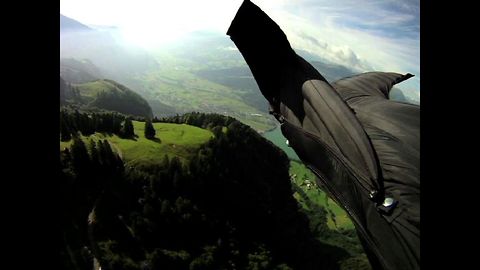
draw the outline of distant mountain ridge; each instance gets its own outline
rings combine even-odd
[[[337,80],[350,76],[357,74],[358,73],[344,66],[335,64],[330,64],[318,61],[311,61],[312,66],[314,66],[325,78],[326,79],[331,83]]]
[[[62,58],[60,60],[60,76],[64,86],[61,88],[61,103],[65,104],[65,92],[68,98],[73,98],[70,91],[64,89],[68,89],[65,85],[68,83],[73,84],[81,84],[96,81],[105,78],[102,71],[88,59]],[[148,103],[151,108],[154,115],[160,117],[168,116],[177,114],[179,112],[173,107],[165,104],[158,100],[147,100],[140,94]],[[135,88],[128,87],[129,89],[138,94]]]
[[[91,28],[75,20],[60,14],[60,32],[66,32],[71,31],[69,32],[80,31],[85,31],[92,30]]]
[[[82,83],[91,81],[96,80],[103,77],[102,73],[91,61],[87,59],[79,60],[72,58],[61,58],[60,61],[60,76],[69,82],[74,83]]]
[[[157,61],[147,52],[140,48],[134,48],[125,46],[121,44],[107,31],[98,31],[70,18],[60,15],[60,58],[65,58],[88,59],[101,70],[104,76],[116,80],[122,80],[122,78],[145,72],[159,67]]]

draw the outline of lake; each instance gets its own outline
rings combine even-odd
[[[286,143],[286,139],[281,132],[280,126],[277,126],[276,128],[267,132],[263,133],[264,137],[272,142],[284,151],[290,159],[295,160],[300,160],[299,158],[292,148],[287,146]]]

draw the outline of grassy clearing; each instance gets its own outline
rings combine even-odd
[[[210,131],[196,127],[184,124],[158,123],[153,124],[156,131],[156,138],[159,140],[149,140],[144,137],[144,122],[133,121],[136,137],[135,139],[125,139],[121,138],[116,135],[111,136],[106,134],[96,133],[90,136],[81,138],[86,142],[90,140],[96,141],[106,139],[111,143],[113,150],[119,152],[126,164],[130,165],[143,164],[141,165],[155,164],[161,162],[165,154],[171,158],[175,156],[179,157],[183,161],[188,160],[193,152],[202,144],[208,141],[213,135]],[[71,141],[66,142],[60,142],[60,149],[70,146]]]
[[[102,80],[98,80],[96,81],[79,84],[73,84],[73,86],[78,87],[83,97],[92,98],[92,99],[96,97],[98,93],[102,92],[103,91],[111,91],[111,90],[116,88],[114,85],[109,82]]]

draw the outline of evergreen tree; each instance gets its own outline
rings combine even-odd
[[[77,173],[79,172],[83,172],[89,165],[90,161],[87,149],[84,143],[80,137],[76,134],[75,134],[71,148],[71,153],[73,165]]]
[[[107,161],[107,154],[105,148],[105,147],[102,140],[98,140],[100,141],[97,141],[97,149],[99,158],[99,162],[102,164],[105,164]]]
[[[152,123],[150,120],[146,120],[145,123],[145,129],[144,134],[147,139],[151,139],[155,138],[155,135],[156,133]]]
[[[69,141],[71,138],[71,133],[69,128],[66,122],[66,120],[64,116],[63,118],[61,114],[60,125],[60,133],[61,137],[60,140],[63,141]]]
[[[99,154],[98,152],[97,145],[95,141],[91,139],[89,143],[90,157],[91,157],[92,165],[97,166],[100,162]]]
[[[121,128],[121,125],[122,119],[116,114],[112,114],[112,130],[111,132],[116,134],[120,134],[122,126]]]
[[[105,158],[109,161],[115,160],[114,159],[115,154],[114,154],[109,142],[105,139],[103,140],[103,144],[105,151]]]
[[[123,126],[121,131],[121,135],[126,138],[132,138],[135,136],[134,131],[134,127],[131,119],[130,118],[126,118]]]

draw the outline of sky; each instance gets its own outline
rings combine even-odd
[[[404,73],[413,73],[415,77],[397,85],[407,94],[419,97],[420,83],[420,4],[418,0],[251,0],[269,15],[285,32],[293,48],[305,50],[331,62],[344,65],[360,72],[377,70]],[[145,48],[151,48],[176,39],[192,31],[205,30],[225,33],[243,0],[88,0],[60,0],[60,13],[88,25],[105,25],[118,27],[128,41]]]

